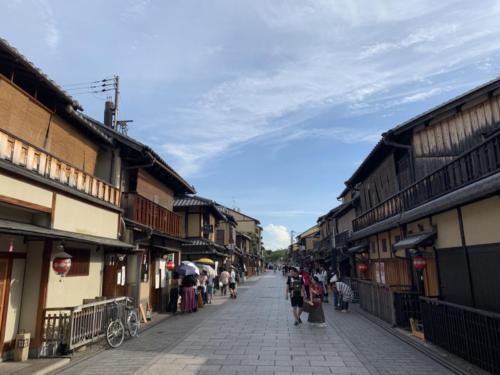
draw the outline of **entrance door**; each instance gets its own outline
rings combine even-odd
[[[10,259],[7,257],[0,257],[0,354],[3,347],[5,330],[7,306],[8,300],[7,296],[9,292],[10,278],[9,271]]]
[[[121,261],[117,254],[107,254],[106,260],[104,268],[103,279],[103,290],[102,294],[106,297],[111,298],[127,296],[126,263],[126,257],[122,257]]]

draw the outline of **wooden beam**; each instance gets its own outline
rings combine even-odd
[[[3,195],[0,195],[0,202],[9,204],[29,209],[43,212],[50,213],[52,212],[52,208],[21,200]]]

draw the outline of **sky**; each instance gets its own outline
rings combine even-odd
[[[314,225],[318,217],[339,204],[336,198],[347,180],[377,142],[382,132],[444,101],[500,75],[500,1],[478,1],[375,0],[208,0],[204,1],[94,0],[0,0],[2,15],[0,34],[53,79],[72,93],[91,117],[102,119],[105,96],[76,90],[73,84],[98,80],[118,74],[121,87],[120,118],[134,121],[130,126],[129,135],[149,144],[192,184],[201,195],[260,219],[264,230],[264,243],[267,249],[285,248],[290,242],[290,230],[299,233]]]

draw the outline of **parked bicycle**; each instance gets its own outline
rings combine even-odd
[[[137,309],[132,306],[132,301],[130,298],[126,298],[123,303],[116,302],[108,307],[108,322],[106,332],[106,339],[109,346],[113,348],[117,348],[123,343],[125,336],[125,331],[127,331],[129,336],[133,337],[137,336],[140,325],[140,321],[138,316]]]

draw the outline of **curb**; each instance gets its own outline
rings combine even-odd
[[[364,311],[358,305],[356,311],[360,316],[369,321],[401,341],[412,347],[457,375],[469,375],[474,374],[478,375],[489,374],[481,369],[458,357],[457,358],[465,363],[462,365],[456,364],[442,355],[445,353],[451,356],[454,354],[446,352],[440,353],[436,350],[424,344],[423,342],[417,341],[406,334],[399,331],[398,329],[391,326],[387,323]]]
[[[58,370],[64,367],[70,363],[70,358],[62,358],[48,366],[34,372],[33,375],[44,375],[49,374]]]

